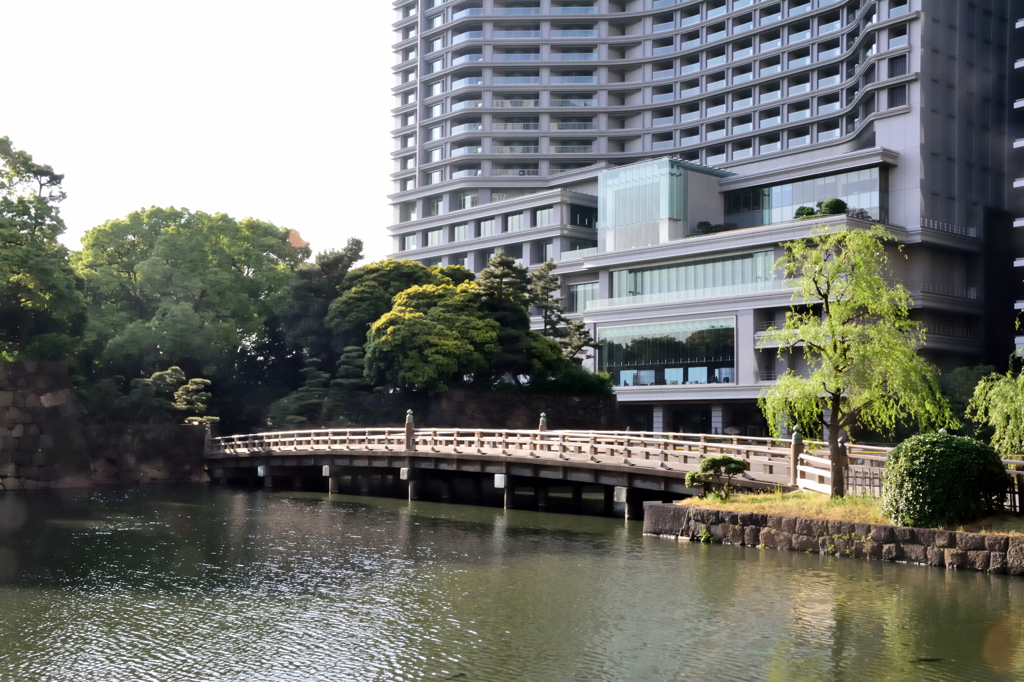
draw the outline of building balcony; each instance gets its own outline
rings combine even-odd
[[[597,76],[550,76],[550,83],[555,85],[570,84],[597,84]]]
[[[597,107],[597,99],[550,99],[550,106],[555,107]]]
[[[556,29],[551,31],[551,38],[594,38],[598,37],[598,31],[593,29],[583,29],[561,30]]]
[[[539,130],[540,126],[538,122],[517,123],[495,122],[491,127],[493,131],[532,131]]]
[[[540,99],[492,99],[492,106],[498,108],[532,108],[540,106]]]
[[[541,34],[540,30],[495,30],[492,34],[492,38],[497,39],[531,39],[540,38]]]
[[[491,153],[500,154],[537,154],[540,150],[539,146],[523,145],[492,145],[491,149]]]
[[[552,153],[587,154],[592,153],[594,150],[592,145],[555,145],[551,147]]]
[[[541,80],[539,76],[496,76],[492,78],[492,83],[495,85],[528,85],[539,84]]]

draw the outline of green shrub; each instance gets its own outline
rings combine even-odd
[[[816,210],[812,207],[808,206],[800,206],[795,210],[794,218],[801,218],[811,216],[816,214]]]
[[[973,439],[945,434],[924,434],[910,437],[893,449],[888,458],[883,474],[883,492],[880,510],[899,525],[923,527],[939,527],[974,521],[1000,511],[1011,480],[996,451],[989,446]]]
[[[697,470],[688,472],[685,478],[685,486],[692,488],[701,487],[703,491],[702,497],[715,493],[711,483],[717,482],[718,486],[717,495],[720,499],[727,499],[732,490],[731,481],[734,476],[742,474],[746,469],[746,463],[742,460],[725,455],[704,458],[700,463]]]
[[[847,209],[847,205],[843,200],[836,198],[830,198],[821,203],[820,209],[820,213],[824,215],[836,215],[845,213]]]

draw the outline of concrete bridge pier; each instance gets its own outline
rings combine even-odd
[[[548,508],[549,494],[549,490],[548,486],[538,482],[534,489],[535,493],[535,499],[538,510],[545,510]]]
[[[504,486],[503,507],[505,509],[515,509],[515,487],[512,479],[509,475],[505,480]]]

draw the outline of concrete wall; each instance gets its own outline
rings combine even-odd
[[[171,424],[151,425],[81,425],[68,385],[66,366],[62,363],[0,363],[0,490],[79,488],[105,484],[200,481],[207,480],[202,461],[205,428]]]

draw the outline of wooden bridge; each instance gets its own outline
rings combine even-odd
[[[403,428],[322,429],[241,435],[210,439],[205,455],[211,479],[224,483],[262,480],[265,487],[284,485],[308,487],[325,486],[333,493],[347,486],[365,491],[373,484],[393,495],[406,487],[409,499],[468,497],[477,501],[500,492],[505,508],[517,507],[517,491],[532,490],[536,507],[546,508],[550,489],[570,489],[573,502],[580,502],[585,488],[602,487],[607,510],[616,502],[625,502],[627,518],[640,517],[644,500],[668,501],[699,493],[685,485],[686,473],[696,469],[703,458],[725,454],[746,461],[748,471],[732,480],[735,486],[751,489],[805,489],[828,493],[828,452],[826,443],[805,440],[802,448],[780,439],[656,432],[574,431],[415,428],[410,424]],[[880,488],[882,468],[888,449],[851,445],[846,479],[851,490]]]

